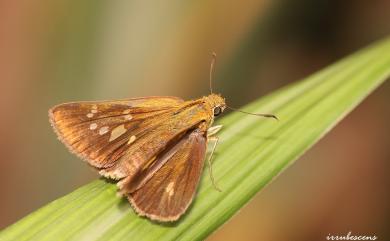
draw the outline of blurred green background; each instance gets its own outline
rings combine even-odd
[[[47,111],[53,105],[67,101],[110,99],[156,95],[173,95],[188,99],[208,94],[208,74],[211,51],[217,52],[218,57],[214,90],[226,96],[228,104],[238,107],[280,87],[300,79],[350,53],[390,33],[390,0],[350,0],[342,1],[310,0],[284,1],[280,0],[214,1],[87,1],[1,0],[0,5],[0,152],[1,184],[0,228],[4,228],[34,210],[98,177],[94,171],[72,154],[57,140],[48,122]],[[390,142],[389,130],[390,116],[388,105],[390,89],[388,81],[338,125],[335,129],[256,197],[225,225],[210,236],[207,240],[325,240],[328,234],[345,235],[350,231],[354,234],[375,235],[384,240],[389,239],[390,205],[389,178]]]

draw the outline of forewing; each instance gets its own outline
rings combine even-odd
[[[194,196],[202,172],[206,148],[206,140],[205,133],[199,129],[196,129],[186,134],[182,138],[176,145],[172,147],[174,151],[164,153],[159,159],[167,159],[162,166],[158,168],[152,176],[138,189],[128,195],[128,198],[134,208],[139,215],[148,217],[154,220],[161,221],[175,221],[183,214],[190,204]],[[159,163],[158,159],[155,163]],[[123,186],[124,190],[127,187]]]
[[[62,104],[54,107],[49,111],[49,117],[52,125],[59,138],[71,151],[87,161],[91,165],[100,169],[113,166],[118,159],[124,156],[135,140],[136,135],[147,132],[149,128],[153,128],[163,121],[165,116],[179,107],[184,101],[175,97],[146,97],[115,101],[89,102],[78,102]]]

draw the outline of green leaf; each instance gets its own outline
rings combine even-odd
[[[85,240],[122,240],[126,238],[133,240],[202,240],[224,223],[268,183],[316,142],[390,75],[390,38],[371,46],[301,81],[279,90],[248,105],[245,110],[253,112],[270,112],[276,114],[280,120],[262,119],[239,113],[230,114],[219,121],[224,127],[220,134],[220,143],[215,154],[213,167],[216,180],[223,191],[218,193],[212,186],[206,170],[198,192],[192,206],[179,222],[168,224],[159,224],[137,216],[132,210],[127,201],[116,196],[116,186],[103,180],[97,180],[43,207],[2,231],[0,235],[0,240],[66,240],[70,239]]]

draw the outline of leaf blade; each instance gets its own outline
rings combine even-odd
[[[347,58],[304,80],[281,89],[249,105],[245,109],[252,112],[266,111],[273,112],[280,118],[279,122],[268,120],[260,120],[251,116],[244,116],[238,113],[230,114],[219,122],[225,126],[220,136],[221,143],[218,147],[213,166],[216,180],[224,191],[220,193],[214,190],[205,170],[195,202],[185,216],[178,223],[161,225],[136,216],[127,203],[115,195],[116,187],[102,180],[95,181],[40,209],[1,232],[0,239],[5,240],[60,240],[76,239],[95,240],[120,240],[130,237],[135,240],[170,240],[174,239],[185,240],[202,239],[218,228],[252,198],[255,194],[322,137],[369,94],[390,76],[390,54],[390,39],[386,39]]]

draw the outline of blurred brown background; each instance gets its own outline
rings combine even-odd
[[[213,50],[219,54],[214,88],[226,96],[231,106],[240,106],[282,86],[300,79],[354,51],[390,33],[390,0],[354,1],[299,0],[295,1],[269,0],[225,1],[113,1],[91,0],[82,1],[0,0],[0,152],[1,184],[0,229],[5,227],[45,204],[97,178],[96,173],[75,157],[57,140],[48,122],[47,111],[53,105],[67,101],[109,99],[154,95],[173,95],[188,99],[207,94],[210,54]],[[390,142],[389,131],[390,115],[388,106],[390,87],[388,82],[375,92],[312,149],[264,190],[223,227],[210,236],[208,240],[326,240],[327,234],[344,235],[348,233],[379,236],[380,240],[389,240],[390,206],[389,178]]]

